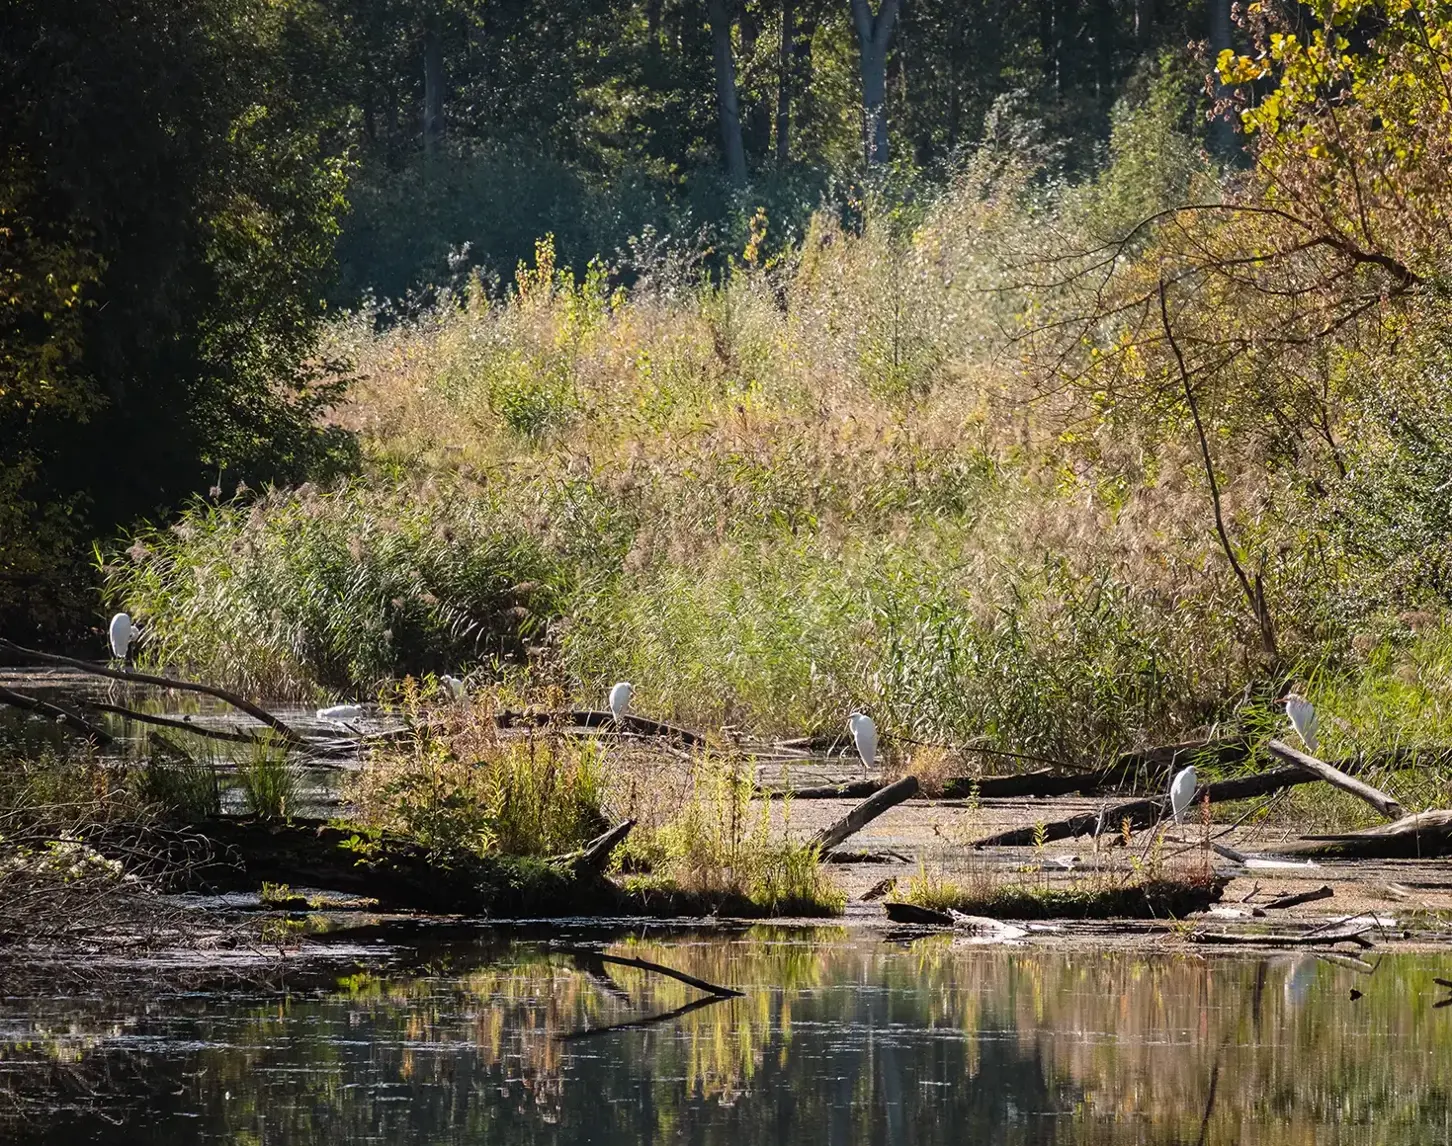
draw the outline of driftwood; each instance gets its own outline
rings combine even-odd
[[[856,806],[845,816],[812,837],[810,844],[822,852],[827,851],[854,834],[867,824],[887,811],[918,793],[920,784],[915,776],[907,776],[883,789]]]
[[[1353,833],[1308,836],[1274,848],[1278,854],[1331,858],[1428,858],[1452,855],[1452,810],[1433,810],[1406,816],[1392,823]]]
[[[889,919],[897,923],[929,926],[952,927],[954,922],[952,916],[945,912],[897,901],[883,901],[883,907]]]
[[[1281,896],[1262,905],[1266,909],[1282,909],[1334,897],[1334,889],[1329,885],[1324,885],[1316,889],[1309,891]]]
[[[117,715],[136,722],[190,733],[203,737],[237,743],[253,745],[263,743],[260,738],[246,732],[215,729],[191,721],[149,714],[105,702],[85,698],[82,702],[88,708]]]
[[[572,864],[577,872],[603,873],[615,848],[629,835],[637,822],[633,819],[628,819],[601,834],[578,851],[558,858],[552,862]]]
[[[1041,839],[1045,842],[1104,832],[1117,832],[1126,819],[1134,829],[1151,826],[1163,818],[1169,808],[1167,796],[1135,800],[1109,806],[1097,812],[1087,812],[1065,819],[1031,827],[1008,830],[976,841],[972,847],[1007,846],[1032,846]],[[1196,805],[1207,799],[1212,803],[1250,798],[1271,793],[1287,787],[1309,782],[1316,778],[1298,767],[1288,767],[1209,784],[1195,793]]]
[[[1365,936],[1376,929],[1378,925],[1375,920],[1365,922],[1353,921],[1336,928],[1293,934],[1264,934],[1197,932],[1190,938],[1197,943],[1267,947],[1304,947],[1336,944],[1342,942],[1352,942],[1365,949],[1371,949],[1375,944]]]
[[[153,852],[164,842],[186,887],[217,890],[255,890],[266,882],[324,889],[374,899],[385,909],[491,916],[601,912],[617,908],[618,890],[598,873],[607,838],[621,839],[623,825],[580,852],[550,860],[434,851],[415,842],[386,835],[365,840],[357,833],[321,820],[266,821],[222,815],[161,836],[154,832],[146,839]],[[127,862],[136,847],[135,830],[120,825],[100,825],[85,837],[102,854]]]
[[[674,739],[687,746],[705,746],[706,738],[698,732],[626,713],[618,721],[609,711],[575,710],[552,712],[525,712],[514,710],[505,710],[494,714],[497,727],[544,727],[553,726],[601,729]]]
[[[744,997],[744,992],[734,989],[717,985],[665,966],[638,958],[609,955],[594,948],[563,947],[554,949],[570,954],[587,954],[603,963],[635,968],[669,977],[719,998]]]
[[[1299,751],[1279,741],[1272,740],[1267,747],[1272,755],[1309,772],[1316,777],[1356,796],[1369,804],[1388,819],[1398,820],[1405,814],[1402,806],[1393,798],[1366,783],[1315,757]]]
[[[0,703],[49,717],[104,746],[113,743],[114,738],[109,732],[85,720],[80,716],[52,703],[0,686]]]
[[[32,660],[74,668],[83,672],[108,678],[193,692],[214,697],[227,703],[273,729],[293,746],[302,748],[307,746],[307,740],[279,718],[240,696],[215,686],[99,665],[87,661],[41,652],[21,646],[4,638],[0,638],[0,649]]]

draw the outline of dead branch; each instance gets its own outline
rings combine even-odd
[[[587,953],[605,963],[631,967],[669,977],[710,994],[718,998],[744,997],[744,992],[710,983],[685,973],[643,959],[610,955],[593,948],[562,947],[554,949],[573,955]]]
[[[1282,909],[1334,897],[1334,890],[1329,884],[1310,891],[1281,896],[1262,905],[1264,909]]]
[[[82,660],[42,652],[24,647],[0,637],[0,649],[44,663],[63,665],[90,674],[108,678],[193,692],[214,697],[227,703],[273,729],[291,744],[300,748],[307,747],[307,740],[279,718],[240,696],[215,686],[98,665]]]
[[[5,687],[0,686],[0,703],[50,717],[103,746],[113,743],[114,737],[103,729],[86,721],[82,717],[59,706]]]
[[[846,815],[830,826],[821,830],[811,838],[810,844],[824,853],[839,844],[870,822],[895,806],[917,794],[920,786],[916,776],[907,776],[883,789],[856,806]]]
[[[1349,924],[1338,929],[1296,934],[1256,934],[1205,932],[1197,932],[1190,938],[1197,943],[1267,947],[1302,947],[1326,945],[1330,946],[1342,942],[1352,942],[1365,949],[1373,948],[1375,943],[1364,937],[1376,928],[1375,921],[1363,923]]]
[[[612,713],[589,710],[572,710],[556,712],[525,712],[505,709],[494,716],[498,727],[527,727],[570,726],[578,728],[595,728],[675,739],[687,746],[705,746],[706,738],[700,733],[643,717],[625,714],[618,721]]]
[[[1272,755],[1311,773],[1316,777],[1356,796],[1369,804],[1388,819],[1399,820],[1405,813],[1399,802],[1377,789],[1310,755],[1297,750],[1277,740],[1272,740],[1267,747]]]
[[[87,707],[98,711],[112,713],[137,722],[186,732],[208,738],[252,745],[265,743],[260,738],[246,732],[221,730],[198,724],[184,718],[178,719],[140,712],[118,705],[86,698],[81,701]]]
[[[603,872],[615,847],[624,841],[636,824],[635,819],[627,819],[598,836],[578,851],[551,861],[560,864],[570,865],[579,873],[599,874]]]

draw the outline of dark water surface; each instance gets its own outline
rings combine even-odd
[[[0,1083],[26,1059],[57,1062],[57,1076],[96,1090],[114,1125],[79,1107],[31,1122],[39,1141],[62,1143],[604,1143],[955,1143],[1443,1143],[1452,1141],[1452,1011],[1432,977],[1452,978],[1452,956],[1386,955],[1371,974],[1304,955],[1260,959],[1109,950],[973,947],[943,936],[903,941],[834,929],[755,928],[742,933],[614,933],[608,951],[659,962],[746,991],[745,997],[691,1008],[658,1024],[598,1032],[603,1026],[648,1020],[701,998],[692,987],[635,969],[599,966],[552,948],[551,940],[503,930],[399,952],[383,970],[331,969],[284,998],[259,985],[214,992],[77,993],[55,999],[42,987],[0,992]]]

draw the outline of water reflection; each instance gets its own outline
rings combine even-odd
[[[78,1114],[58,1115],[39,1135],[44,1141],[320,1143],[838,1143],[1442,1142],[1451,1134],[1452,1011],[1436,1011],[1434,976],[1452,977],[1452,958],[1387,955],[1372,975],[1310,957],[1257,959],[1102,951],[982,949],[939,937],[902,944],[827,930],[757,929],[738,935],[619,940],[610,948],[747,990],[747,996],[686,1010],[661,1024],[579,1036],[686,1007],[700,995],[685,985],[629,967],[600,967],[550,950],[547,942],[496,935],[419,952],[413,966],[347,975],[281,1000],[247,992],[131,1000],[11,998],[0,1004],[0,1037],[11,1065],[21,1050],[96,1062],[120,1054],[146,1062],[147,1097],[117,1128]]]

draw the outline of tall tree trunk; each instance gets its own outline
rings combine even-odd
[[[778,169],[783,170],[787,167],[790,156],[789,140],[791,116],[792,75],[794,64],[794,31],[795,14],[793,0],[781,0],[781,23],[778,65],[779,70],[775,130],[776,134],[775,161]]]
[[[1209,18],[1209,30],[1210,65],[1213,70],[1221,51],[1232,49],[1232,33],[1231,0],[1209,0],[1207,7]],[[1212,151],[1223,159],[1228,159],[1236,152],[1237,142],[1232,119],[1228,113],[1212,113],[1210,140]],[[1231,93],[1229,87],[1218,82],[1218,75],[1214,80],[1212,90],[1217,102],[1228,99]]]
[[[442,41],[436,27],[431,25],[425,28],[423,47],[424,81],[423,136],[425,152],[431,155],[435,153],[444,131],[444,85]]]
[[[747,175],[735,74],[731,34],[732,25],[728,13],[725,0],[708,0],[708,14],[712,37],[718,108],[722,140],[723,157],[728,177],[733,185],[740,186],[746,183]]]
[[[850,0],[852,16],[858,39],[861,71],[864,153],[868,168],[886,163],[889,157],[888,128],[886,109],[886,63],[892,28],[899,10],[899,0],[882,0],[875,15],[871,12],[869,0]]]

